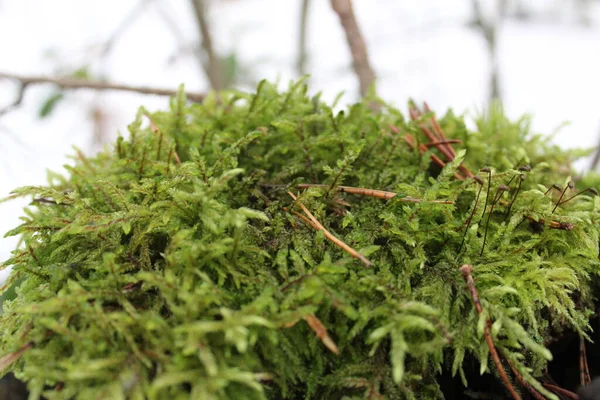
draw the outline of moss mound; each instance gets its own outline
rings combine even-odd
[[[580,153],[563,151],[529,132],[527,118],[512,124],[497,106],[476,121],[476,132],[469,132],[462,118],[449,111],[438,123],[448,140],[441,138],[434,115],[411,106],[411,120],[373,97],[338,113],[308,93],[303,82],[294,83],[286,93],[279,93],[273,85],[262,81],[255,94],[231,92],[209,97],[201,104],[188,104],[183,94],[172,100],[170,111],[151,113],[141,109],[127,139],[119,138],[112,151],[87,159],[79,151],[66,177],[51,173],[49,186],[19,188],[14,196],[33,196],[21,225],[7,235],[23,235],[22,244],[4,264],[14,269],[4,289],[17,293],[3,304],[0,366],[27,382],[31,399],[244,399],[357,398],[420,399],[453,398],[447,383],[454,378],[472,389],[482,372],[502,386],[523,394],[534,390],[550,398],[557,398],[540,383],[552,354],[545,346],[572,332],[589,339],[598,267],[598,198],[590,191],[573,197],[595,180],[590,176],[570,186],[573,161]],[[382,112],[369,111],[374,102],[381,102]]]

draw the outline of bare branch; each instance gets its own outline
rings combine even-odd
[[[28,84],[21,81],[20,83],[19,81],[19,88],[17,94],[17,96],[13,102],[7,106],[1,109],[0,110],[0,116],[1,116],[11,111],[21,105],[22,102],[24,97],[24,94]],[[2,77],[0,73],[0,78]]]
[[[20,105],[24,95],[25,89],[32,85],[43,84],[52,84],[66,90],[85,89],[100,91],[123,91],[143,94],[163,96],[175,96],[178,91],[170,89],[140,86],[133,86],[100,81],[96,81],[66,77],[27,76],[5,73],[0,72],[0,79],[7,79],[19,82],[20,88],[16,100],[8,106],[0,110],[0,116],[10,111]],[[206,94],[194,92],[187,92],[188,99],[195,102],[202,102]]]
[[[306,75],[307,51],[306,46],[307,26],[308,14],[310,2],[312,0],[302,0],[301,11],[300,27],[299,36],[299,43],[297,64],[297,68],[299,75]]]
[[[338,14],[342,26],[345,32],[347,41],[352,55],[354,69],[359,79],[360,89],[361,96],[365,96],[369,88],[375,80],[375,74],[371,66],[366,45],[355,15],[353,9],[351,0],[331,0],[331,4],[334,11]]]
[[[212,89],[217,90],[221,90],[223,87],[223,83],[220,69],[220,62],[218,56],[215,54],[212,41],[212,36],[209,28],[205,10],[205,0],[192,0],[192,4],[194,9],[196,20],[201,36],[201,46],[205,53],[207,59],[207,63],[202,63],[202,66],[210,82]]]

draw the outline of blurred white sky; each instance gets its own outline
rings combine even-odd
[[[0,0],[0,71],[21,74],[53,74],[59,65],[76,68],[90,62],[93,72],[105,74],[112,82],[175,88],[183,81],[188,90],[205,91],[208,85],[194,57],[185,53],[170,64],[169,59],[183,46],[192,46],[198,35],[188,0],[154,0],[120,37],[109,56],[101,64],[95,54],[128,14],[140,4],[140,0],[83,1],[79,0]],[[355,9],[368,45],[381,96],[404,109],[407,99],[426,100],[433,109],[443,113],[449,106],[459,112],[481,109],[487,100],[489,64],[484,40],[480,34],[466,25],[471,15],[470,0],[354,0]],[[547,16],[534,22],[507,21],[501,28],[499,39],[499,58],[503,98],[509,115],[534,114],[534,129],[548,133],[565,121],[572,122],[556,136],[556,143],[570,147],[595,145],[600,124],[598,97],[600,90],[600,3],[589,0],[588,13],[593,24],[588,28],[575,23],[579,17],[569,5],[573,0],[523,0],[526,6],[540,11]],[[73,145],[89,152],[93,150],[89,104],[100,104],[108,115],[108,130],[115,135],[131,122],[138,106],[143,105],[150,109],[165,108],[168,99],[124,93],[97,94],[83,91],[71,96],[47,119],[37,120],[38,110],[52,88],[42,86],[29,89],[20,108],[0,118],[0,198],[17,186],[45,184],[46,169],[60,171]],[[250,67],[254,78],[280,79],[284,82],[297,78],[295,70],[300,0],[216,0],[211,3],[210,15],[216,47],[221,53],[236,52],[242,64]],[[340,91],[346,91],[345,101],[349,102],[357,98],[357,81],[350,67],[351,60],[343,32],[327,0],[313,0],[310,8],[308,41],[312,91],[323,90],[325,99],[331,99]],[[0,203],[0,230],[2,234],[17,225],[23,202]],[[0,107],[11,102],[17,87],[3,80],[0,84]],[[17,242],[14,238],[0,238],[0,260],[6,259]],[[498,0],[481,0],[486,15],[492,15]],[[161,15],[167,15],[176,29],[176,35]],[[47,56],[51,49],[60,64]]]

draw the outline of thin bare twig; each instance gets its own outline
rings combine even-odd
[[[302,0],[301,9],[301,13],[299,35],[298,49],[297,70],[299,75],[304,75],[308,72],[306,71],[307,57],[307,35],[308,15],[309,7],[311,0]]]
[[[484,325],[484,336],[490,352],[490,355],[497,369],[504,386],[515,400],[520,400],[521,398],[510,381],[502,364],[499,357],[490,332],[489,325],[490,321],[488,319],[488,323]],[[465,264],[460,269],[460,271],[467,284],[478,315],[480,315],[483,311],[472,275],[473,267],[470,265]]]
[[[201,46],[206,56],[206,63],[202,63],[202,66],[210,82],[212,89],[217,90],[223,89],[223,81],[221,73],[221,64],[219,59],[214,50],[212,36],[206,16],[206,4],[204,0],[191,0],[194,10],[196,20],[201,36]]]
[[[433,128],[433,133],[425,123],[418,124],[422,131],[432,143],[437,143],[436,148],[438,148],[446,158],[447,161],[453,161],[456,154],[450,143],[448,143],[444,134],[436,120],[432,116],[431,121]],[[415,107],[410,107],[409,113],[412,120],[416,120],[422,117],[422,113]],[[474,174],[461,163],[458,168],[461,174],[469,178],[473,178]],[[425,103],[425,109],[429,112],[429,107]]]
[[[337,346],[333,340],[329,335],[325,326],[313,313],[309,315],[304,317],[303,318],[314,332],[317,336],[328,349],[335,354],[339,354],[339,350]]]
[[[19,86],[16,98],[15,99],[12,103],[1,109],[0,110],[0,116],[1,116],[7,113],[20,106],[22,102],[24,97],[25,91],[27,89],[28,83],[19,82]],[[0,78],[2,78],[2,74],[0,72]]]
[[[361,96],[365,96],[369,88],[375,80],[375,73],[370,63],[366,44],[354,13],[351,0],[331,0],[331,4],[334,11],[338,14],[342,26],[345,32],[347,41],[350,49],[353,61],[353,67],[358,77]]]
[[[34,342],[28,342],[16,351],[5,355],[0,358],[0,372],[4,371],[8,367],[21,358],[22,355],[33,346]]]
[[[24,94],[25,89],[32,85],[45,84],[51,84],[65,90],[86,89],[101,91],[111,90],[114,91],[122,91],[161,96],[175,96],[178,90],[140,86],[133,86],[108,82],[96,81],[66,77],[27,76],[0,72],[0,79],[7,79],[19,82],[20,88],[16,100],[10,105],[0,111],[0,115],[4,114],[21,104]],[[187,92],[187,98],[192,101],[199,102],[203,101],[205,94],[193,92]]]
[[[446,138],[438,122],[437,121],[433,115],[430,119],[430,121],[434,130],[441,140],[445,140]],[[432,111],[426,101],[425,103],[424,101],[423,108],[426,113],[430,113]],[[454,158],[456,154],[452,146],[447,146],[448,150],[449,150]]]
[[[504,359],[511,369],[516,378],[523,387],[527,389],[536,400],[546,400],[546,398],[542,395],[534,388],[527,382],[525,380],[521,374],[517,369],[505,355],[500,352]]]
[[[580,385],[583,386],[587,385],[591,383],[591,378],[588,364],[586,351],[585,340],[583,336],[580,336]]]
[[[550,390],[556,393],[567,397],[574,400],[579,400],[579,396],[576,394],[572,392],[554,385],[546,383],[541,384],[549,390]]]
[[[317,229],[323,231],[324,234],[328,239],[351,255],[353,257],[358,259],[364,263],[368,267],[372,266],[372,264],[367,258],[351,247],[339,239],[329,232],[297,198],[297,197],[290,192],[287,192],[302,209],[312,223],[311,225]]]
[[[429,154],[432,161],[442,168],[445,167],[446,163],[440,159],[437,155],[433,154]],[[415,139],[409,134],[405,134],[404,139],[411,148],[415,149],[416,147]],[[419,151],[423,154],[427,152],[428,150],[427,146],[421,143],[419,146]],[[455,171],[454,176],[459,180],[463,180],[465,179],[462,175]]]
[[[374,189],[362,188],[346,186],[336,186],[336,190],[342,192],[367,196],[374,197],[386,200],[396,197],[398,193]],[[427,203],[450,204],[454,204],[454,201],[450,200],[423,200],[418,198],[408,197],[403,197],[398,200],[405,202],[416,203]],[[329,187],[329,185],[321,184],[298,184],[297,187],[303,189],[314,187]]]

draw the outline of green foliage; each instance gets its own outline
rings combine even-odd
[[[6,235],[20,235],[23,243],[3,265],[14,268],[7,289],[16,290],[16,297],[3,303],[1,351],[12,354],[28,343],[34,344],[8,369],[27,382],[33,399],[165,399],[387,398],[392,399],[443,398],[437,379],[444,370],[460,376],[468,386],[463,365],[477,359],[483,373],[495,373],[483,334],[489,317],[495,345],[535,387],[545,390],[535,381],[552,356],[543,344],[571,329],[588,336],[594,296],[592,282],[598,272],[598,199],[583,194],[553,210],[559,193],[543,194],[554,182],[564,186],[572,173],[571,163],[579,153],[563,151],[530,134],[525,119],[512,124],[497,106],[477,120],[477,132],[468,132],[463,119],[450,112],[439,121],[448,137],[461,139],[456,160],[440,171],[425,154],[414,151],[401,138],[408,132],[423,142],[418,121],[407,121],[398,110],[384,106],[381,114],[370,111],[371,98],[337,113],[316,96],[310,97],[302,80],[283,93],[263,80],[254,94],[230,92],[210,96],[201,104],[188,104],[182,93],[172,100],[170,111],[150,113],[142,108],[129,128],[129,139],[119,138],[113,149],[90,159],[78,154],[66,177],[53,174],[47,186],[18,188],[16,195],[33,197],[20,225]],[[298,198],[334,236],[369,258],[374,265],[368,268],[298,217],[299,206],[286,192],[298,193]],[[506,210],[516,190],[503,194],[487,223],[496,188],[520,173],[518,166],[532,165],[508,216]],[[475,201],[480,185],[473,179],[458,181],[454,176],[464,156],[464,164],[474,172],[489,165],[493,171],[489,191],[486,174],[478,174],[485,182],[479,203]],[[470,263],[484,312],[479,316],[458,267]],[[337,191],[339,185],[394,191],[398,196],[385,200]],[[324,184],[301,192],[294,186],[300,183]],[[551,222],[574,225],[572,230],[551,229]],[[425,200],[416,204],[402,200],[407,196]],[[329,337],[339,354],[324,346]],[[461,250],[461,243],[471,212],[472,218]],[[326,330],[314,327],[314,316]],[[452,205],[431,200],[452,200]]]

